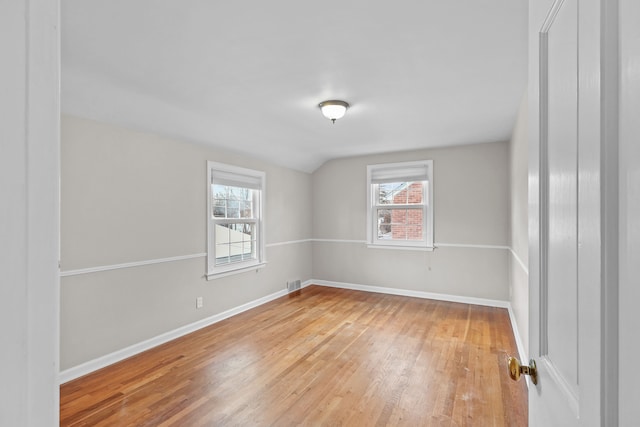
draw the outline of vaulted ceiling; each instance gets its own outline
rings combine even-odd
[[[511,135],[519,103],[526,88],[527,0],[406,0],[392,1],[370,0],[317,1],[291,0],[251,1],[179,0],[62,0],[62,112],[244,153],[309,173],[329,159],[363,154],[505,140]],[[321,115],[317,103],[329,99],[342,99],[352,104],[345,117],[333,124]]]

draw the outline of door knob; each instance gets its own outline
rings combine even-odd
[[[522,374],[530,376],[532,381],[534,385],[537,385],[537,370],[535,361],[532,358],[529,362],[529,366],[522,366],[519,360],[513,357],[509,357],[508,364],[509,374],[512,380],[517,381],[519,380]]]

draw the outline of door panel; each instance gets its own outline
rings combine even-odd
[[[547,55],[546,83],[547,99],[547,117],[543,124],[546,129],[546,136],[547,166],[546,190],[548,201],[546,221],[548,225],[546,244],[546,277],[542,277],[541,286],[545,287],[541,304],[546,316],[546,330],[542,331],[541,356],[545,356],[545,362],[556,371],[559,377],[574,394],[577,389],[577,201],[577,140],[578,112],[577,73],[577,0],[566,0],[558,11],[546,34],[546,49],[543,45],[542,55]]]
[[[538,367],[538,385],[530,384],[529,395],[530,423],[531,427],[599,425],[600,403],[600,300],[600,147],[599,26],[600,0],[555,0],[552,5],[532,2],[532,19],[540,17],[538,39],[530,43],[536,52],[532,62],[539,66],[532,71],[534,93],[539,94],[532,113],[537,115],[532,123],[537,126],[532,133],[532,209],[530,213],[532,240],[530,259],[533,272],[530,277],[530,352]]]
[[[578,154],[578,15],[577,0],[566,0],[554,4],[540,34],[540,175],[540,295],[538,311],[540,316],[538,352],[537,356],[540,373],[540,389],[554,399],[549,399],[543,412],[547,411],[566,426],[577,425],[579,404],[577,400],[578,378],[578,299],[577,284],[578,254],[577,235],[578,213],[578,184],[577,180]]]

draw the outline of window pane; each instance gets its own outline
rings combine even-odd
[[[245,223],[233,223],[231,224],[217,224],[215,233],[216,255],[216,265],[222,265],[256,258],[255,224]]]
[[[213,217],[218,218],[224,218],[226,215],[226,205],[227,191],[227,187],[222,185],[212,185],[212,193]]]
[[[251,240],[253,239],[255,225],[248,223],[236,223],[232,224],[229,224],[230,232],[230,241],[237,242],[241,242]]]
[[[256,257],[255,253],[256,241],[247,241],[243,242],[243,259],[246,260],[255,259]]]
[[[212,187],[212,192],[213,198],[218,199],[226,199],[227,197],[227,186],[214,184]]]
[[[422,225],[423,223],[423,210],[421,209],[410,209],[408,210],[407,211],[407,219],[406,223],[409,225]]]
[[[423,182],[418,181],[409,183],[408,184],[408,199],[407,204],[423,204]]]
[[[215,243],[218,244],[228,243],[229,241],[229,225],[227,224],[216,224],[215,227]]]
[[[253,207],[253,203],[250,201],[242,201],[240,205],[240,217],[243,218],[254,218],[253,211],[252,212]]]
[[[243,247],[242,242],[230,242],[229,247],[229,255],[231,262],[237,262],[242,260]]]
[[[230,263],[230,250],[229,246],[230,230],[229,226],[227,224],[221,225],[216,223],[215,230],[215,243],[216,265],[221,265]]]
[[[385,183],[379,184],[378,190],[379,196],[379,204],[406,204],[407,197],[406,192],[406,183],[404,182],[395,182],[393,183]]]
[[[224,218],[226,215],[226,200],[224,199],[214,199],[213,216],[217,218]]]
[[[378,239],[391,239],[390,231],[391,233],[391,210],[385,209],[378,209],[377,213],[378,223]]]
[[[229,224],[229,244],[234,243],[241,242],[243,241],[242,224]]]
[[[378,185],[378,204],[423,204],[423,181],[418,181],[416,182],[405,182],[383,183]]]
[[[391,184],[387,183],[383,183],[378,185],[378,194],[379,204],[389,204],[393,203],[393,195],[394,189],[397,185],[397,183],[393,183]]]
[[[393,209],[391,212],[391,223],[394,224],[406,224],[407,214],[406,209]]]
[[[423,240],[423,213],[422,209],[377,209],[378,229],[378,239],[393,240]]]
[[[406,240],[406,226],[403,224],[392,224],[391,227],[391,239],[396,240]]]
[[[422,226],[420,225],[410,225],[406,227],[406,239],[409,240],[421,240],[423,239],[422,230]]]
[[[252,190],[248,188],[240,187],[229,186],[228,188],[229,194],[228,198],[232,200],[241,200],[245,201],[252,200]]]
[[[240,224],[236,224],[237,226],[237,230],[241,239],[241,241],[249,241],[254,239],[255,229],[255,224],[246,223],[242,223]]]
[[[228,245],[224,244],[226,245],[216,245],[215,252],[216,250],[216,255],[215,264],[218,265],[222,265],[230,263],[229,253],[228,249]]]
[[[213,199],[213,217],[218,218],[256,218],[253,209],[253,194],[254,190],[248,188],[220,185],[212,185]]]
[[[239,218],[239,203],[237,200],[229,199],[231,200],[227,200],[227,214],[226,218]]]

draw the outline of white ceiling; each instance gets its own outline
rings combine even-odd
[[[526,86],[527,0],[342,0],[309,1],[297,0],[243,1],[185,0],[62,0],[62,110],[66,113],[245,153],[309,173],[331,158],[429,147],[508,140],[514,125],[517,109]],[[334,125],[320,114],[317,104],[326,99],[343,99],[352,105],[346,116]]]

